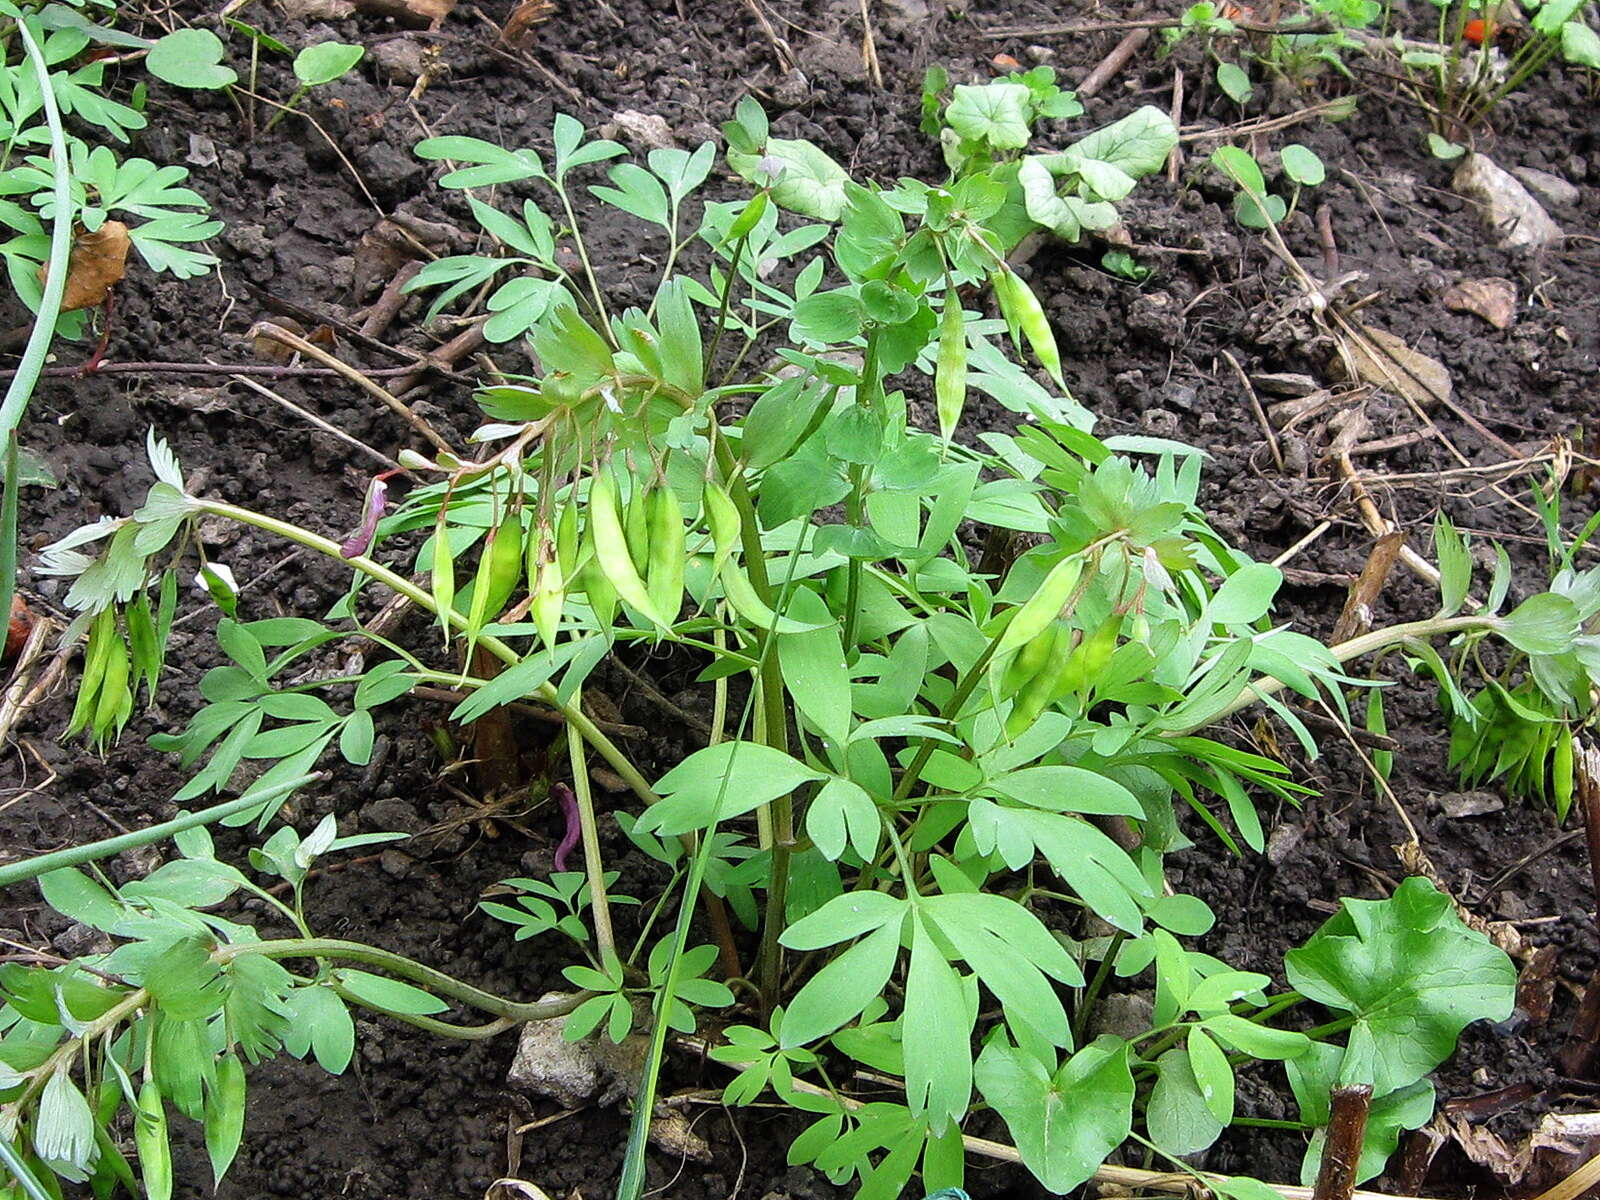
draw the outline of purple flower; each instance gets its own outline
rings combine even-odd
[[[559,872],[566,869],[567,856],[577,846],[580,839],[581,825],[578,807],[574,793],[566,784],[557,782],[551,786],[551,792],[560,805],[565,822],[565,831],[554,855],[554,869]]]
[[[362,522],[356,531],[340,545],[341,554],[348,559],[363,555],[370,549],[375,536],[378,524],[385,513],[387,505],[387,484],[383,476],[371,479],[365,498]]]

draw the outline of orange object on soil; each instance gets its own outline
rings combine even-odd
[[[4,658],[9,661],[18,655],[32,631],[34,618],[25,601],[20,594],[14,592],[3,654]]]

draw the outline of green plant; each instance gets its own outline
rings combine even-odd
[[[1108,228],[1118,220],[1115,205],[1127,197],[1139,179],[1161,168],[1178,138],[1169,116],[1149,105],[1083,137],[1062,152],[1024,154],[1040,118],[1064,119],[1080,115],[1083,110],[1073,94],[1057,88],[1053,69],[1043,66],[981,85],[955,85],[946,103],[947,76],[941,68],[931,68],[924,84],[922,130],[938,138],[959,192],[956,203],[969,209],[995,208],[981,219],[1001,254],[1008,253],[1022,237],[1041,228],[1068,242],[1078,242],[1088,233]]]
[[[192,247],[222,228],[208,218],[206,201],[183,184],[188,171],[178,166],[160,166],[142,158],[120,159],[110,144],[93,144],[68,131],[64,146],[70,166],[71,213],[83,232],[94,233],[113,215],[127,224],[129,240],[151,268],[185,278],[209,271],[216,259]],[[0,132],[6,142],[0,166],[0,223],[12,234],[0,247],[14,294],[37,312],[42,293],[41,275],[48,241],[44,226],[53,214],[51,161],[39,151],[50,142],[37,75],[23,65],[20,39],[7,39],[8,54],[0,65]],[[66,5],[51,3],[25,16],[18,9],[0,10],[0,16],[27,27],[50,67],[50,97],[78,128],[90,128],[113,143],[127,143],[129,132],[145,127],[146,119],[139,109],[112,99],[102,88],[106,62],[84,57],[92,46],[148,49],[159,57],[168,39],[153,44],[90,20]],[[82,330],[85,313],[69,313],[61,323],[61,332],[72,337]]]
[[[1457,158],[1500,103],[1558,57],[1569,65],[1600,72],[1600,37],[1590,23],[1591,5],[1585,0],[1558,0],[1520,5],[1522,29],[1509,59],[1497,46],[1498,34],[1507,18],[1501,6],[1474,0],[1432,0],[1436,16],[1436,45],[1397,44],[1396,56],[1413,92],[1429,115],[1428,147],[1438,158]]]
[[[1544,518],[1551,574],[1548,591],[1530,596],[1505,616],[1518,627],[1497,656],[1486,655],[1481,639],[1466,634],[1452,642],[1448,664],[1431,658],[1420,664],[1440,681],[1440,698],[1451,728],[1450,764],[1470,787],[1501,778],[1510,793],[1549,801],[1563,822],[1571,807],[1578,777],[1593,773],[1584,765],[1600,714],[1600,575],[1579,569],[1575,558],[1600,526],[1600,518],[1592,520],[1570,541],[1562,536],[1559,520],[1559,481],[1553,479],[1546,489],[1533,488],[1533,497]],[[1442,513],[1435,522],[1434,541],[1442,578],[1443,611],[1454,612],[1470,607],[1483,614],[1497,614],[1506,606],[1511,587],[1511,564],[1503,548],[1496,546],[1496,564],[1483,602],[1469,601],[1473,570],[1468,541]]]
[[[637,1200],[658,1072],[670,1036],[734,995],[709,973],[717,956],[753,1002],[710,1052],[735,1068],[730,1103],[771,1095],[813,1118],[789,1152],[871,1199],[896,1196],[918,1170],[928,1190],[961,1186],[964,1118],[981,1105],[1001,1114],[1027,1167],[1056,1191],[1084,1182],[1127,1141],[1173,1160],[1208,1145],[1234,1119],[1234,1077],[1283,1060],[1307,1132],[1323,1124],[1328,1082],[1370,1081],[1377,1097],[1364,1176],[1432,1109],[1428,1076],[1468,1022],[1510,1012],[1515,972],[1427,881],[1408,880],[1386,901],[1354,901],[1283,963],[1288,989],[1194,949],[1214,920],[1205,903],[1170,888],[1164,862],[1188,847],[1174,808],[1181,802],[1230,851],[1264,846],[1256,796],[1292,801],[1305,792],[1282,763],[1238,749],[1214,731],[1229,715],[1259,703],[1315,754],[1296,696],[1346,712],[1350,661],[1401,649],[1427,660],[1431,639],[1492,635],[1517,647],[1579,636],[1545,601],[1508,614],[1445,612],[1328,647],[1270,620],[1282,573],[1226,545],[1196,506],[1203,454],[1162,439],[1096,437],[1093,416],[1070,399],[1049,319],[1004,257],[1014,160],[969,163],[944,183],[858,184],[817,146],[775,137],[750,103],[726,129],[731,164],[754,185],[741,200],[702,203],[691,236],[679,228],[712,151],[655,151],[642,166],[558,116],[550,156],[455,136],[423,142],[420,155],[451,162],[446,188],[532,184],[565,224],[528,199],[515,219],[470,196],[483,227],[540,273],[496,307],[526,332],[537,374],[483,389],[479,455],[404,453],[406,468],[433,479],[345,544],[272,516],[195,494],[163,442],[148,443],[156,480],[139,511],[68,537],[45,556],[109,667],[85,675],[85,728],[114,738],[161,663],[161,635],[200,520],[238,521],[350,566],[353,586],[327,619],[220,620],[224,664],[202,681],[206,705],[163,746],[198,768],[182,801],[229,787],[246,759],[266,765],[243,795],[181,819],[185,862],[211,858],[189,823],[266,824],[330,751],[363,763],[376,714],[419,682],[464,690],[451,720],[466,725],[532,702],[560,713],[570,796],[548,779],[583,870],[513,881],[486,909],[526,937],[558,932],[577,948],[568,1032],[650,1033],[619,1197]],[[47,876],[47,899],[144,945],[74,968],[65,1011],[28,1005],[56,976],[0,976],[0,1057],[18,1077],[0,1095],[30,1171],[117,1172],[111,1113],[139,1102],[138,1071],[181,1113],[207,1115],[206,1074],[231,1054],[228,998],[242,987],[259,1053],[306,1051],[262,1013],[326,1008],[340,1061],[350,1001],[438,1031],[446,999],[492,1013],[475,1037],[555,1007],[503,1002],[381,951],[314,938],[300,909],[301,860],[338,844],[327,821],[305,839],[280,827],[251,863],[292,883],[295,900],[273,909],[295,936],[275,940],[201,910],[251,881],[216,866],[189,866],[115,896],[79,873]],[[654,647],[694,660],[713,715],[706,736],[654,781],[585,714],[582,692],[601,665]],[[668,267],[648,307],[613,310],[574,203],[577,178],[604,163],[610,181],[590,193],[705,265],[693,275]],[[360,616],[376,583],[436,619],[458,657],[378,638],[394,657],[318,685],[278,682],[302,654],[366,631]],[[672,879],[624,925],[588,784],[591,753],[621,777],[639,803],[617,823]],[[1159,152],[1153,122],[1064,151],[1061,173],[1115,193]],[[1142,977],[1155,989],[1149,1029],[1096,1035],[1096,1002],[1112,986]],[[735,937],[695,947],[690,927],[709,896],[750,930],[758,951],[747,972]],[[1015,431],[956,438],[973,389],[1026,416]],[[0,869],[0,885],[125,849],[126,838]],[[192,1049],[175,1063],[137,1052],[174,1020]],[[893,1087],[865,1103],[844,1086],[858,1064]],[[1046,369],[1048,387],[1001,345],[1006,334]],[[1286,1029],[1284,1012],[1316,1004],[1323,1024]],[[147,1132],[145,1175],[165,1178],[159,1137]],[[967,295],[989,286],[999,320],[968,310]],[[582,266],[564,271],[546,248],[559,237]],[[938,433],[912,419],[922,398],[934,399]],[[1226,1195],[1264,1195],[1251,1181],[1219,1180]],[[115,1031],[154,1020],[152,1039]],[[422,536],[394,563],[394,538]],[[289,978],[279,957],[313,964]]]
[[[1321,185],[1325,178],[1325,168],[1319,157],[1308,148],[1298,143],[1290,143],[1279,153],[1283,177],[1290,185],[1290,199],[1286,202],[1281,196],[1268,192],[1265,176],[1255,158],[1247,151],[1239,147],[1223,146],[1214,151],[1210,159],[1211,165],[1239,188],[1234,198],[1234,215],[1241,226],[1253,229],[1264,229],[1284,221],[1297,208],[1303,188]]]
[[[331,41],[309,45],[298,52],[293,61],[293,70],[299,85],[294,93],[279,107],[263,129],[263,133],[270,132],[282,118],[299,104],[312,89],[335,81],[354,69],[364,56],[365,47]],[[253,55],[260,44],[259,38],[252,38]]]

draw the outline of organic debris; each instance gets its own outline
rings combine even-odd
[[[1441,296],[1443,306],[1452,311],[1469,313],[1480,317],[1497,329],[1506,329],[1514,322],[1517,302],[1517,286],[1510,280],[1492,277],[1488,278],[1460,281],[1451,285]]]
[[[70,312],[97,307],[104,302],[112,287],[124,277],[128,251],[131,245],[128,227],[120,221],[106,219],[96,231],[80,233],[74,242],[69,260],[68,271],[61,311]],[[40,269],[41,282],[47,275],[47,269]]]

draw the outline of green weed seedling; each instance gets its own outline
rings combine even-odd
[[[364,56],[365,50],[361,46],[329,41],[306,47],[296,54],[292,68],[300,85],[285,103],[281,105],[263,129],[263,133],[270,132],[282,118],[290,112],[315,88],[338,80],[355,68]]]
[[[1025,231],[1086,228],[1166,158],[1173,130],[1160,114],[1138,113],[1029,168],[1013,122],[1039,94],[1008,91],[939,103],[971,147],[942,181],[860,182],[815,144],[776,136],[751,100],[726,127],[729,166],[750,184],[736,200],[702,200],[715,149],[656,149],[641,159],[558,115],[545,151],[450,135],[420,144],[504,255],[441,260],[417,276],[446,305],[483,288],[497,339],[526,338],[537,372],[483,388],[474,452],[402,453],[421,483],[348,542],[194,492],[160,439],[148,443],[155,480],[142,508],[73,533],[45,554],[91,647],[74,724],[104,742],[156,687],[179,580],[192,577],[199,521],[236,521],[349,567],[350,593],[325,617],[251,617],[247,592],[216,628],[224,661],[202,680],[203,708],[157,741],[193,773],[178,802],[210,804],[131,838],[174,842],[180,857],[117,890],[82,869],[129,844],[122,838],[0,868],[0,886],[39,876],[49,904],[112,935],[114,950],[76,963],[0,970],[0,1146],[20,1178],[168,1187],[166,1120],[200,1120],[219,1171],[236,1148],[247,1063],[284,1050],[344,1068],[354,1005],[448,1036],[481,1036],[565,1011],[568,1036],[648,1037],[618,1197],[638,1200],[660,1066],[671,1040],[698,1029],[712,1060],[730,1067],[727,1103],[789,1105],[805,1122],[788,1155],[872,1200],[964,1187],[963,1122],[980,1106],[999,1113],[1024,1164],[1053,1192],[1076,1188],[1125,1147],[1177,1170],[1237,1122],[1240,1072],[1282,1079],[1315,1172],[1332,1080],[1370,1082],[1375,1094],[1359,1174],[1369,1179],[1434,1106],[1429,1078],[1467,1024],[1511,1012],[1516,972],[1428,881],[1409,878],[1386,900],[1351,900],[1272,975],[1237,970],[1202,949],[1214,913],[1170,884],[1166,862],[1187,849],[1179,805],[1231,853],[1263,849],[1259,807],[1306,795],[1285,764],[1235,747],[1217,728],[1237,711],[1263,706],[1308,755],[1318,746],[1294,704],[1314,699],[1347,716],[1356,663],[1388,651],[1453,679],[1433,643],[1485,638],[1589,671],[1579,606],[1554,589],[1505,614],[1444,603],[1439,614],[1327,646],[1272,619],[1283,574],[1226,544],[1196,503],[1205,454],[1171,440],[1105,435],[1072,396],[1049,318],[1004,255]],[[319,938],[305,923],[300,890],[313,857],[349,846],[326,820],[305,837],[276,820],[287,797],[337,765],[367,762],[377,724],[419,683],[459,689],[458,726],[531,703],[562,715],[552,790],[574,867],[512,880],[483,906],[515,938],[558,936],[572,951],[563,1001],[514,1005],[379,949]],[[710,722],[663,772],[648,771],[586,715],[584,691],[603,662],[659,648],[696,664]],[[615,307],[580,215],[596,203],[623,214],[665,249],[663,275],[647,304]],[[309,683],[304,666],[358,637],[370,590],[405,596],[436,628],[351,675]],[[292,885],[257,930],[217,907],[260,884],[215,860],[199,827],[223,821],[261,831],[251,870]],[[1096,1034],[1096,1004],[1122,987],[1154,990],[1148,1028]],[[589,789],[591,757],[622,779],[632,798],[600,814]],[[1019,414],[1015,431],[967,428],[973,392]],[[630,856],[607,862],[600,833],[612,819],[651,869],[631,880]],[[1254,1180],[1205,1177],[1206,1188],[1248,1200],[1275,1194]],[[116,1138],[118,1112],[142,1113],[134,1163]],[[690,933],[703,908],[722,916],[715,948]],[[465,1027],[443,1015],[452,1004],[487,1012],[490,1024]],[[846,1086],[859,1069],[876,1080],[870,1099]],[[480,675],[468,647],[499,665]],[[971,307],[986,289],[998,318]]]

